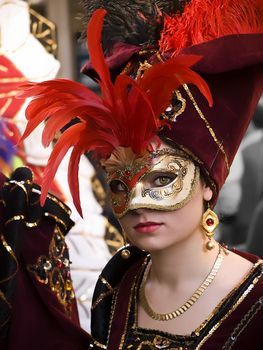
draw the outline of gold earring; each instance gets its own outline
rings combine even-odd
[[[206,247],[208,250],[212,250],[214,247],[215,246],[211,239],[214,235],[214,232],[217,227],[219,223],[219,220],[217,215],[214,211],[210,209],[209,204],[208,207],[206,211],[204,213],[202,217],[202,228],[204,229],[206,237],[207,237],[209,241],[206,243]]]
[[[128,243],[127,244],[127,239],[126,234],[127,233],[123,232],[123,237],[124,245],[121,249],[121,257],[124,259],[129,259],[131,254],[130,250],[127,248],[131,245]]]

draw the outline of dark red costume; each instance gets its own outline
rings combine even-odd
[[[65,242],[64,237],[73,224],[69,216],[70,210],[54,196],[49,196],[44,207],[40,207],[39,200],[40,187],[32,183],[32,172],[27,168],[19,168],[13,174],[9,180],[1,174],[0,181],[0,208],[1,212],[0,247],[0,297],[0,349],[7,350],[25,349],[29,350],[38,349],[55,349],[76,350],[87,349],[89,344],[89,336],[80,328],[69,267],[70,263],[68,252]]]
[[[170,350],[178,349],[183,350],[203,349],[201,350],[224,349],[245,350],[249,349],[262,350],[262,341],[261,332],[263,320],[263,261],[252,255],[236,252],[255,264],[242,282],[230,293],[220,303],[200,326],[190,334],[185,336],[166,333],[158,330],[141,328],[136,325],[138,293],[142,276],[149,259],[146,253],[134,247],[130,247],[131,257],[125,261],[121,256],[121,252],[117,253],[104,269],[97,284],[93,300],[92,323],[92,332],[96,349],[105,349],[110,350],[121,349],[126,350],[130,349],[135,350],[165,349]]]

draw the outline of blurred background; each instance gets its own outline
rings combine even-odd
[[[56,37],[57,44],[52,49],[61,65],[60,69],[58,73],[58,77],[65,77],[85,83],[87,83],[95,89],[96,85],[86,77],[79,72],[81,68],[87,60],[88,56],[87,55],[86,42],[80,39],[81,33],[84,29],[85,30],[82,19],[83,13],[80,1],[76,0],[32,0],[27,2],[29,2],[31,9],[35,11],[54,23],[56,27]]]

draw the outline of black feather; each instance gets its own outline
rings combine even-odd
[[[85,14],[84,17],[85,25],[87,24],[93,12],[99,8],[105,8],[108,12],[105,18],[102,39],[103,48],[105,52],[109,51],[115,43],[120,42],[137,45],[144,47],[157,45],[163,25],[163,17],[165,13],[170,15],[179,12],[183,12],[184,6],[191,0],[176,0],[170,1],[152,0],[118,1],[114,0],[110,1],[104,0],[82,0],[81,2],[84,7]]]

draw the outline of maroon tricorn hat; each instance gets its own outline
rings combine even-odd
[[[263,89],[263,34],[243,34],[241,35],[230,35],[201,44],[193,46],[183,50],[183,54],[197,54],[204,57],[193,68],[208,82],[213,98],[213,107],[209,107],[206,101],[194,86],[185,86],[179,90],[185,102],[185,110],[175,118],[175,122],[171,123],[171,128],[166,128],[161,131],[162,135],[171,140],[194,156],[202,168],[216,184],[218,192],[224,183],[235,155],[249,123],[252,118]]]
[[[152,65],[171,56],[196,55],[203,57],[192,68],[205,79],[209,86],[213,97],[213,106],[209,107],[207,101],[196,87],[184,84],[175,94],[171,103],[163,117],[171,120],[170,127],[165,127],[160,131],[159,135],[169,142],[170,141],[192,155],[193,159],[197,161],[204,173],[208,175],[214,186],[214,203],[220,189],[224,183],[237,150],[254,112],[263,89],[263,5],[261,0],[246,1],[222,0],[191,1],[158,1],[152,2],[156,8],[152,12],[156,21],[156,26],[153,30],[153,22],[148,13],[143,13],[143,5],[136,15],[135,8],[126,8],[123,16],[117,4],[103,5],[109,12],[105,27],[108,33],[113,30],[120,32],[117,37],[120,42],[116,42],[112,39],[110,46],[105,43],[106,61],[110,68],[113,79],[122,72],[135,77],[139,70],[143,70],[148,64]],[[140,31],[147,23],[156,34],[156,41],[152,40],[140,42],[132,39],[136,30]],[[181,8],[173,13],[169,7],[169,15],[164,14],[165,9],[163,3],[171,4],[180,3]],[[128,34],[127,17],[129,13],[136,18],[130,38]],[[83,68],[83,72],[91,77],[96,77],[89,61]],[[114,27],[114,20],[118,15],[122,20],[122,24],[126,29]],[[145,5],[149,6],[149,1],[144,1]],[[121,39],[121,29],[125,34]],[[144,23],[138,26],[139,19]],[[134,7],[139,6],[136,1]]]

